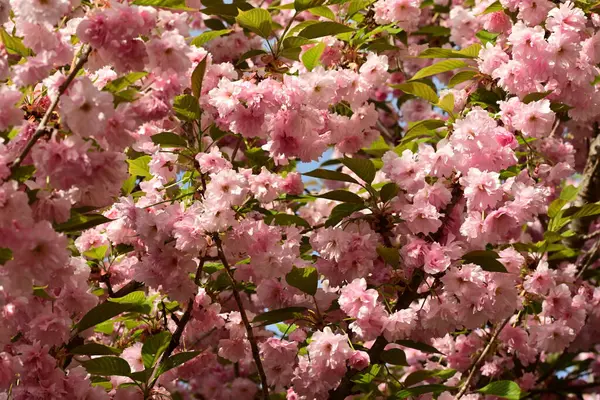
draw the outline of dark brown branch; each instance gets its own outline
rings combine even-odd
[[[21,164],[37,141],[42,137],[50,133],[47,127],[47,124],[62,95],[66,91],[68,87],[75,78],[77,74],[83,67],[83,66],[87,61],[92,49],[89,45],[82,49],[82,53],[76,64],[74,65],[66,79],[59,87],[57,96],[52,101],[49,107],[40,122],[35,132],[26,145],[19,156],[14,160],[11,166],[11,172],[14,172]]]
[[[574,205],[579,206],[600,201],[600,135],[597,135],[593,140],[590,146],[589,153],[583,173],[583,177],[579,187],[579,193]],[[592,217],[582,218],[573,220],[570,225],[570,229],[577,234],[567,240],[568,245],[572,248],[578,249],[582,247],[585,241],[583,236],[587,235],[591,222],[597,217],[593,216]],[[599,130],[596,124],[596,132]]]
[[[467,391],[476,373],[487,356],[493,346],[496,339],[510,319],[511,319],[512,315],[510,315],[500,324],[496,330],[492,335],[486,346],[470,369],[466,380],[461,388],[457,394],[454,398],[456,400],[460,399]]]
[[[249,342],[250,342],[252,353],[261,381],[262,388],[263,400],[269,400],[269,393],[266,375],[263,368],[257,343],[253,333],[253,329],[249,321],[245,311],[245,308],[238,290],[237,291],[236,282],[231,272],[231,269],[223,251],[222,242],[219,236],[215,234],[214,240],[217,247],[218,255],[225,269],[232,284],[232,291],[236,302],[238,306],[241,317],[246,329]]]

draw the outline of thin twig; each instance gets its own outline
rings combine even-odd
[[[509,321],[512,317],[512,314],[500,324],[496,330],[492,335],[488,343],[484,349],[470,369],[469,375],[461,388],[457,394],[454,398],[454,400],[458,400],[465,394],[469,387],[476,373],[483,362],[487,356],[493,346],[495,341],[505,326]]]
[[[218,255],[225,269],[232,284],[232,291],[236,302],[238,306],[241,317],[247,332],[248,339],[250,343],[253,356],[261,381],[262,386],[263,400],[268,400],[269,396],[268,385],[266,375],[263,368],[257,343],[253,333],[252,327],[249,321],[239,292],[236,287],[236,282],[231,272],[230,266],[225,256],[222,245],[222,242],[218,234],[214,236],[214,240],[217,247]]]
[[[14,172],[21,164],[37,141],[42,137],[49,133],[47,128],[47,124],[62,95],[67,89],[76,76],[79,71],[87,61],[92,49],[90,46],[86,46],[81,55],[77,63],[74,65],[66,79],[58,88],[58,93],[51,103],[41,120],[35,132],[26,145],[21,153],[13,162],[11,166],[11,172]]]
[[[600,240],[598,240],[590,250],[586,253],[585,262],[582,267],[579,271],[576,276],[577,279],[581,277],[586,270],[587,270],[589,266],[591,266],[596,258],[600,252]]]

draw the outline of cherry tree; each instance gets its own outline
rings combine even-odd
[[[202,399],[206,400],[483,399],[600,399],[600,221],[600,3],[587,1],[513,0],[96,0],[0,0],[0,355],[0,400]]]

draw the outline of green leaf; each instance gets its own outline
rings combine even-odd
[[[390,265],[395,268],[399,267],[400,258],[398,249],[381,246],[378,246],[376,250],[379,256],[380,256]]]
[[[424,68],[418,71],[411,79],[411,81],[417,80],[426,77],[434,75],[453,70],[458,68],[462,68],[468,66],[464,61],[458,60],[445,60]]]
[[[432,103],[438,103],[439,99],[435,91],[428,85],[424,83],[418,82],[405,82],[407,83],[389,85],[393,88],[399,89],[409,94],[411,94],[424,99]]]
[[[493,3],[484,10],[481,14],[482,15],[483,15],[500,11],[503,11],[504,9],[500,1],[496,1]]]
[[[118,357],[98,357],[100,358],[95,358],[88,361],[81,361],[82,366],[83,365],[87,372],[93,375],[110,376],[129,376],[131,373],[130,367],[127,361]]]
[[[173,108],[177,117],[188,122],[200,119],[201,115],[200,105],[199,107],[198,99],[192,95],[184,94],[175,97]]]
[[[336,18],[335,14],[326,6],[320,6],[316,7],[313,7],[308,10],[311,14],[322,17],[332,20],[335,20]]]
[[[575,187],[572,185],[568,185],[561,191],[560,198],[568,202],[570,202],[576,199],[579,189],[580,188]]]
[[[408,365],[405,352],[400,349],[395,348],[388,350],[381,352],[381,360],[388,364],[405,366],[409,366]]]
[[[258,8],[254,8],[247,11],[240,11],[235,19],[238,24],[244,28],[266,39],[269,37],[272,31],[272,21],[270,13],[266,9]]]
[[[386,184],[381,188],[380,193],[380,197],[382,202],[386,202],[392,200],[398,194],[399,190],[398,185],[392,182]]]
[[[415,341],[406,339],[407,340],[398,340],[394,343],[399,344],[405,347],[407,347],[421,351],[426,353],[430,353],[435,354],[435,353],[442,354],[439,350],[432,346],[425,343]]]
[[[167,348],[171,340],[171,333],[167,331],[164,331],[152,336],[145,341],[142,347],[142,357],[143,363],[145,368],[152,368],[158,361],[160,357]]]
[[[320,64],[319,61],[322,54],[326,46],[325,43],[321,42],[314,46],[308,50],[301,56],[302,62],[307,69],[307,70],[312,71],[316,66]]]
[[[430,25],[428,26],[424,26],[422,27],[416,32],[414,34],[424,35],[428,35],[434,37],[441,37],[450,36],[451,30],[448,28],[437,25]]]
[[[345,157],[340,161],[348,168],[364,181],[369,184],[374,180],[376,172],[375,166],[371,160],[363,158],[351,158]]]
[[[372,364],[364,371],[356,375],[352,378],[352,382],[363,384],[368,384],[372,382],[378,375],[382,368],[380,364]]]
[[[309,295],[313,296],[316,294],[318,283],[318,273],[316,269],[312,267],[298,268],[294,266],[290,272],[286,276],[286,281],[289,285],[294,287]]]
[[[497,260],[499,256],[496,252],[492,251],[473,251],[465,254],[462,258],[465,263],[472,263],[480,266],[483,270],[491,272],[508,272],[502,263]]]
[[[13,255],[12,250],[8,248],[0,247],[0,265],[3,265],[7,262],[13,259]]]
[[[233,29],[220,29],[218,30],[212,30],[204,32],[194,38],[190,43],[195,46],[200,47],[212,40],[225,35],[229,34]]]
[[[186,6],[185,0],[136,0],[132,3],[135,5],[144,6],[151,6],[163,8],[182,10],[194,10]]]
[[[242,54],[237,61],[236,65],[240,64],[247,59],[252,58],[259,55],[266,54],[268,53],[264,50],[260,49],[252,49]]]
[[[316,197],[328,199],[348,203],[363,204],[364,200],[359,196],[353,193],[346,190],[335,190],[316,196]]]
[[[77,329],[79,332],[83,331],[100,323],[108,320],[126,311],[144,311],[142,303],[145,301],[145,296],[143,292],[139,291],[140,292],[134,292],[121,298],[114,298],[99,304],[86,313],[77,325]]]
[[[52,296],[45,290],[48,286],[44,286],[34,286],[33,289],[33,295],[46,300],[56,300],[56,298]]]
[[[484,45],[488,43],[496,44],[496,38],[501,34],[497,33],[493,33],[486,30],[479,30],[481,31],[477,32],[476,37],[480,39],[481,43]]]
[[[352,0],[349,5],[346,17],[350,18],[358,12],[365,9],[371,4],[375,2],[375,0]]]
[[[187,143],[184,138],[172,132],[163,132],[156,134],[151,137],[152,142],[165,148],[174,147],[186,147]]]
[[[354,183],[359,183],[355,179],[348,175],[344,173],[336,171],[323,169],[317,169],[303,174],[303,175],[312,177],[317,178],[336,181],[340,181]]]
[[[0,39],[5,46],[6,50],[9,54],[19,55],[23,57],[33,56],[33,51],[25,46],[20,38],[14,37],[9,34],[5,29],[0,27]]]
[[[104,91],[108,91],[112,93],[117,93],[126,89],[140,79],[144,78],[149,73],[145,72],[132,72],[124,76],[113,80],[106,84],[103,89]]]
[[[443,110],[447,112],[450,116],[453,116],[454,108],[454,102],[455,104],[454,95],[450,93],[446,95],[441,99],[440,99],[437,105],[439,107]]]
[[[200,351],[190,351],[188,352],[182,352],[175,354],[171,356],[163,363],[157,368],[156,377],[160,376],[165,372],[178,366],[183,364],[188,361],[194,358],[200,354]]]
[[[330,21],[322,21],[310,25],[300,31],[299,36],[310,39],[326,36],[333,36],[342,33],[354,31],[354,29],[345,25]]]
[[[523,103],[527,104],[532,102],[541,100],[553,92],[554,91],[546,91],[544,92],[538,92],[530,93],[525,96],[522,101]]]
[[[276,215],[265,216],[265,222],[268,224],[274,223],[281,226],[288,226],[295,225],[301,227],[310,228],[310,224],[305,220],[299,216],[290,214],[281,213]]]
[[[204,75],[206,70],[207,57],[204,58],[195,68],[192,74],[191,79],[192,92],[195,98],[199,99],[202,91],[202,87]]]
[[[288,307],[280,309],[268,311],[258,315],[253,319],[252,323],[263,323],[264,325],[268,325],[288,320],[293,320],[303,316],[305,311],[308,309],[304,307]]]
[[[487,395],[491,395],[511,400],[519,400],[521,396],[521,390],[518,384],[512,381],[505,380],[503,381],[499,381],[493,382],[482,388],[478,390],[479,392]]]
[[[11,175],[11,179],[15,180],[22,183],[28,180],[32,177],[35,172],[36,169],[34,165],[20,165],[20,166],[13,171],[12,171]]]
[[[68,352],[71,354],[78,355],[117,355],[121,354],[121,350],[113,347],[111,347],[97,343],[88,343],[76,347]]]
[[[430,132],[431,131],[442,127],[446,125],[446,122],[441,120],[435,120],[432,119],[420,121],[410,127],[403,138],[403,141],[409,138],[417,137]]]
[[[293,36],[291,37],[287,37],[283,42],[283,48],[294,48],[303,46],[308,44],[312,44],[316,41],[297,36]]]
[[[463,71],[459,71],[449,80],[448,87],[452,88],[457,85],[471,79],[476,76],[479,72],[472,70],[467,70]]]
[[[113,221],[109,219],[100,214],[80,214],[73,211],[71,217],[66,223],[55,225],[54,228],[57,232],[77,232],[85,230],[104,223]]]
[[[100,260],[99,261],[104,259],[108,249],[108,245],[102,245],[104,246],[99,246],[88,250],[83,253],[84,256],[90,259],[96,260]]]
[[[334,207],[330,215],[325,224],[326,227],[331,227],[336,225],[344,219],[344,218],[349,216],[355,212],[366,208],[366,206],[362,204],[342,203]]]
[[[586,204],[581,207],[573,207],[573,211],[571,211],[571,208],[567,209],[563,214],[565,217],[570,217],[571,219],[575,219],[587,217],[596,215],[600,214],[600,203],[596,203]]]
[[[407,376],[404,381],[405,386],[411,386],[424,380],[434,378],[439,378],[443,381],[450,378],[456,374],[456,370],[452,369],[446,369],[444,370],[422,370],[416,371]]]
[[[320,6],[326,2],[323,0],[295,0],[293,4],[294,7],[296,11],[300,12],[311,8]]]
[[[149,163],[151,160],[151,156],[145,155],[134,159],[128,159],[127,162],[129,165],[129,174],[135,176],[140,176],[146,178],[152,178],[152,175],[149,170]]]
[[[438,394],[445,391],[451,390],[455,390],[456,388],[448,386],[437,384],[432,384],[430,385],[426,385],[410,388],[404,389],[396,393],[393,398],[396,399],[405,399],[410,397],[417,396],[422,394],[431,393]]]

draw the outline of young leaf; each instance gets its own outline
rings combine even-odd
[[[332,20],[335,20],[336,18],[335,14],[333,12],[329,7],[325,6],[320,6],[316,7],[313,7],[308,10],[311,14],[322,17]]]
[[[106,84],[103,89],[104,91],[108,91],[112,93],[117,93],[124,90],[134,83],[140,79],[144,78],[148,73],[146,72],[132,72],[124,76],[113,80]]]
[[[441,99],[440,99],[437,105],[439,107],[445,111],[451,116],[453,116],[454,108],[454,102],[455,104],[454,95],[450,93],[446,95]]]
[[[335,190],[319,195],[316,197],[323,198],[348,203],[363,204],[364,200],[359,196],[353,193],[346,190]]]
[[[403,142],[406,139],[422,135],[431,131],[437,129],[446,125],[446,122],[441,120],[435,120],[432,119],[420,121],[410,126],[410,127],[403,138]]]
[[[340,181],[354,183],[359,183],[355,179],[348,175],[337,171],[328,170],[324,169],[317,169],[303,174],[303,175],[312,177],[317,178],[336,181]]]
[[[184,138],[172,132],[162,132],[157,134],[156,134],[151,137],[152,142],[159,145],[164,148],[173,147],[186,147],[187,143]]]
[[[500,1],[496,1],[493,3],[484,10],[481,14],[482,15],[483,15],[500,11],[503,11],[504,9]]]
[[[102,260],[104,259],[108,249],[108,245],[102,245],[104,246],[99,246],[86,251],[82,254],[86,257],[90,259],[97,260]]]
[[[394,349],[387,350],[381,353],[381,360],[389,364],[395,365],[408,366],[405,353],[402,349],[392,348]]]
[[[499,256],[496,252],[490,251],[473,251],[464,255],[462,259],[466,263],[472,263],[480,266],[483,270],[491,272],[508,272],[502,263],[497,260]]]
[[[438,103],[439,99],[435,91],[428,85],[424,83],[418,82],[405,82],[407,83],[389,85],[393,88],[399,89],[407,93],[424,99],[432,103]]]
[[[464,61],[458,60],[445,60],[424,68],[418,71],[411,79],[411,81],[417,80],[426,77],[449,71],[459,68],[467,67],[467,65]]]
[[[81,361],[81,363],[89,374],[105,376],[129,376],[131,373],[130,367],[127,361],[121,358],[108,356],[96,358],[86,361]]]
[[[547,96],[553,92],[554,91],[547,91],[543,92],[536,92],[527,94],[523,99],[522,102],[526,104],[544,99]]]
[[[0,265],[3,265],[7,262],[13,259],[13,255],[12,250],[8,248],[0,247]]]
[[[478,390],[479,392],[487,395],[491,395],[499,397],[510,400],[519,400],[521,396],[521,390],[518,384],[512,381],[505,380],[503,381],[497,381],[493,382],[482,388]]]
[[[286,275],[286,282],[290,285],[312,296],[316,294],[318,283],[318,273],[316,269],[312,267],[299,268],[293,267],[291,271]]]
[[[192,74],[191,79],[192,92],[195,98],[199,99],[202,91],[202,85],[205,72],[206,69],[207,57],[206,57],[197,65]]]
[[[173,108],[177,117],[185,121],[192,121],[200,119],[201,115],[200,105],[199,107],[198,99],[192,95],[184,94],[175,97]]]
[[[265,216],[265,222],[268,224],[274,223],[277,225],[285,226],[289,226],[294,225],[299,227],[310,228],[310,224],[305,220],[299,216],[290,214],[281,213],[276,215]]]
[[[379,256],[380,256],[390,265],[395,268],[399,267],[400,258],[398,249],[381,246],[378,246],[376,250]]]
[[[311,48],[305,52],[302,56],[302,62],[307,69],[307,70],[312,71],[319,63],[320,58],[326,46],[325,43],[321,42]]]
[[[436,377],[441,379],[443,381],[448,379],[456,374],[456,370],[452,369],[447,369],[443,370],[419,370],[412,373],[404,380],[405,386],[411,386],[424,380]]]
[[[192,45],[199,47],[203,46],[206,43],[221,36],[229,34],[233,29],[220,29],[218,30],[213,30],[204,32],[194,38],[191,42]]]
[[[366,183],[370,184],[375,177],[376,171],[375,167],[372,161],[368,159],[362,158],[350,158],[346,157],[341,160],[343,164],[347,167]]]
[[[141,350],[143,364],[146,369],[150,368],[154,366],[159,359],[162,354],[167,348],[171,340],[171,333],[167,331],[164,331],[152,336],[145,341],[142,347],[142,352]]]
[[[152,157],[145,155],[134,159],[128,159],[127,162],[129,165],[129,174],[135,176],[140,176],[146,178],[151,178],[152,176],[149,170],[149,166],[148,165]]]
[[[490,43],[495,44],[496,42],[496,38],[501,34],[497,33],[493,33],[486,30],[479,30],[481,31],[477,32],[476,37],[479,38],[483,45]]]
[[[299,34],[299,36],[310,39],[326,36],[333,36],[342,33],[354,31],[354,29],[345,25],[330,21],[322,21],[310,25],[303,29]]]
[[[19,38],[11,36],[5,29],[0,27],[0,39],[4,45],[7,53],[12,54],[19,55],[25,57],[32,56],[33,52],[23,44],[22,40]]]
[[[192,10],[185,5],[185,0],[134,0],[133,4],[141,6],[152,6],[156,7],[173,9],[184,10]]]
[[[238,24],[244,28],[266,39],[269,37],[272,31],[272,19],[270,13],[266,9],[258,8],[254,8],[247,11],[240,11],[235,19]]]

